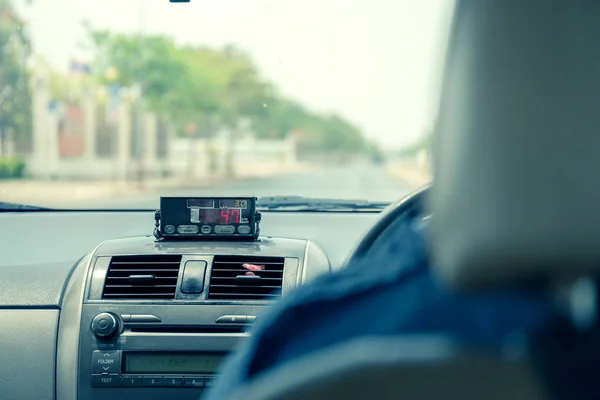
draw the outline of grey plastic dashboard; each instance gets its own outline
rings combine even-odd
[[[98,248],[106,254],[141,251],[150,247],[157,249],[149,235],[153,227],[153,212],[95,211],[78,211],[74,212],[46,212],[0,213],[0,323],[4,326],[0,333],[0,376],[11,376],[0,381],[0,391],[6,399],[56,399],[56,368],[59,331],[78,328],[69,324],[60,314],[67,285],[79,260],[103,242],[110,240],[108,245]],[[265,239],[264,244],[271,243],[276,247],[248,248],[246,252],[276,252],[289,246],[295,253],[299,242],[290,239],[312,242],[326,253],[333,270],[340,268],[348,255],[377,219],[378,213],[352,213],[264,212],[260,230]],[[304,260],[307,270],[302,273],[310,277],[310,261]],[[226,254],[228,245],[221,245],[217,253]],[[185,253],[195,253],[187,243]],[[82,279],[78,273],[71,279]],[[129,237],[133,239],[109,240]]]
[[[82,212],[0,213],[0,307],[58,307],[65,283],[75,264],[80,258],[106,239],[150,235],[153,228],[154,212],[116,212]],[[266,236],[312,240],[321,246],[329,257],[333,270],[340,268],[349,253],[378,218],[379,213],[348,213],[264,212],[261,224],[262,235]]]

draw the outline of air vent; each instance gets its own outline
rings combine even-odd
[[[103,299],[174,299],[176,290],[181,259],[181,255],[169,255],[139,256],[116,256],[111,259],[103,292]]]
[[[213,261],[208,298],[212,300],[273,300],[281,296],[284,264],[284,257],[257,257],[235,256],[215,256]]]

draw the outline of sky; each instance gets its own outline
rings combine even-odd
[[[85,58],[87,54],[79,47],[84,38],[81,21],[88,20],[95,27],[124,32],[139,32],[170,35],[179,42],[219,46],[228,43],[235,43],[250,53],[265,78],[276,84],[281,93],[298,101],[315,111],[336,112],[361,128],[368,137],[389,148],[399,148],[415,141],[432,127],[437,107],[439,82],[453,0],[193,0],[189,3],[171,3],[167,0],[35,0],[30,6],[23,0],[14,0],[27,20],[36,53],[43,56],[57,68],[66,69],[70,58]]]

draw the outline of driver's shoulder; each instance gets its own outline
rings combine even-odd
[[[425,248],[423,244],[423,234],[407,222],[388,236],[380,239],[377,247],[365,257],[351,261],[348,265],[332,273],[323,275],[309,283],[296,289],[288,298],[282,300],[279,309],[291,308],[319,303],[346,301],[352,297],[362,297],[366,292],[376,290],[380,287],[403,283],[415,275],[425,273],[427,269],[427,257]]]
[[[432,285],[428,271],[426,255],[420,233],[415,231],[408,226],[396,231],[396,235],[389,235],[368,258],[356,259],[346,267],[333,273],[320,276],[306,285],[297,288],[279,301],[264,316],[254,331],[256,340],[278,340],[289,335],[292,327],[297,335],[323,329],[330,330],[329,326],[318,325],[332,319],[340,319],[342,314],[370,312],[377,313],[382,303],[407,291],[413,293]]]
[[[279,363],[304,355],[355,336],[390,333],[391,319],[397,313],[381,313],[382,304],[400,303],[404,293],[428,295],[431,291],[426,290],[431,284],[422,248],[413,243],[411,237],[412,233],[407,232],[394,246],[363,259],[357,260],[337,272],[321,276],[304,286],[298,288],[275,304],[255,328],[252,340],[248,345],[247,371],[250,376]],[[406,319],[409,315],[410,307],[400,307],[405,311]]]

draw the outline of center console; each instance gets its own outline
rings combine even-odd
[[[57,398],[61,400],[78,399],[145,399],[197,399],[215,383],[224,360],[250,333],[252,326],[274,302],[314,276],[331,271],[329,261],[321,249],[311,241],[266,237],[250,242],[201,242],[185,241],[159,242],[149,236],[106,241],[81,261],[74,271],[64,295],[59,328],[57,368]]]

